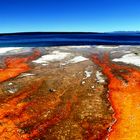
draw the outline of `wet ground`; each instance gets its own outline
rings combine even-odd
[[[109,76],[103,71],[104,67],[93,61],[93,56],[99,55],[103,63],[108,60],[101,57],[105,54],[108,54],[110,60],[121,57],[124,55],[132,53],[139,57],[140,47],[124,46],[105,46],[91,47],[87,46],[83,47],[68,47],[35,48],[21,48],[24,50],[6,52],[5,54],[1,54],[0,59],[0,63],[1,67],[0,72],[1,77],[0,78],[0,130],[0,140],[105,140],[108,136],[110,129],[116,118],[113,117],[114,109],[108,97],[109,90],[108,86],[109,82]],[[130,65],[129,67],[139,68],[135,65]],[[121,62],[117,62],[121,65],[127,65]],[[41,57],[47,55],[48,56],[43,58]],[[117,76],[117,72],[115,72]]]

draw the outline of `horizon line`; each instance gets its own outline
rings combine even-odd
[[[59,33],[63,33],[61,34],[66,33],[66,34],[69,33],[86,33],[84,34],[89,33],[97,34],[108,33],[115,33],[119,32],[117,33],[121,32],[119,33],[124,32],[124,33],[127,32],[140,32],[140,31],[112,31],[106,32],[108,31],[104,32],[100,32],[94,31],[96,32],[92,31],[94,32],[90,31],[92,32],[86,31],[19,31],[15,32],[0,32],[0,35],[4,35],[8,34],[6,35],[11,34],[22,34],[35,33],[57,33],[55,34]]]

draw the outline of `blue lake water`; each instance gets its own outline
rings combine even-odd
[[[0,34],[0,47],[8,47],[15,46],[30,47],[53,46],[72,45],[140,45],[140,33],[138,32],[115,32],[113,33],[26,33],[8,34]]]

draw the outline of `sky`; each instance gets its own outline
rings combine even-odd
[[[140,0],[0,0],[0,33],[19,32],[29,32],[42,31],[47,32],[45,31],[54,32],[100,32],[123,31],[140,31]]]

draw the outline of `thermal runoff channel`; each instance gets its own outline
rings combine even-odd
[[[108,137],[109,140],[133,140],[140,139],[140,70],[136,68],[128,66],[120,65],[112,63],[109,58],[109,54],[104,54],[102,57],[97,54],[92,56],[92,60],[100,67],[102,68],[103,73],[107,76],[108,80],[109,99],[112,106],[114,110],[114,114],[113,116],[115,120],[114,124],[111,126],[110,131]]]

